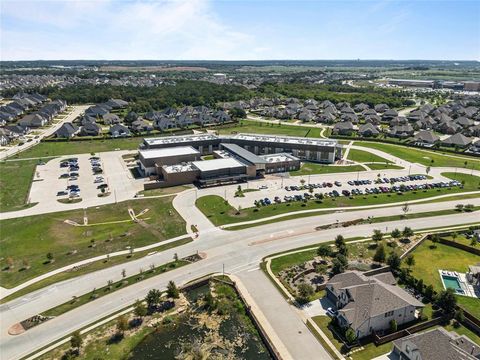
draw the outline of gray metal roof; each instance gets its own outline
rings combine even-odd
[[[243,159],[253,164],[266,164],[267,160],[261,157],[256,155],[245,149],[236,144],[226,143],[222,143],[221,146],[226,149],[226,150]]]

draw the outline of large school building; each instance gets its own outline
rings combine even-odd
[[[210,134],[194,134],[153,138],[145,138],[139,149],[139,167],[143,175],[151,177],[155,182],[149,183],[148,187],[164,187],[190,183],[195,183],[201,186],[210,186],[248,180],[268,174],[279,172],[286,172],[300,169],[301,160],[330,164],[341,157],[341,148],[335,139],[318,139],[283,136],[250,134],[238,134],[231,136],[221,136]],[[200,160],[204,155],[213,155],[213,159],[207,160]]]

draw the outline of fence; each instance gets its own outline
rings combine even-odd
[[[443,323],[447,319],[443,317],[438,317],[412,326],[394,333],[383,336],[379,336],[378,334],[374,333],[373,340],[376,346],[378,346],[409,335],[431,327]]]
[[[466,251],[474,254],[480,256],[480,249],[474,248],[474,247],[459,243],[449,240],[442,238],[440,238],[439,241],[440,243]]]

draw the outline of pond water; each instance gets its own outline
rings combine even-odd
[[[208,284],[189,291],[185,295],[192,305],[187,313],[173,317],[174,321],[170,324],[163,325],[156,331],[145,338],[130,354],[129,359],[141,360],[154,359],[188,359],[200,357],[189,357],[195,352],[198,356],[199,352],[209,356],[199,358],[218,359],[240,359],[271,360],[272,358],[258,334],[254,331],[250,320],[235,313],[225,317],[215,317],[207,313],[197,302],[210,291]],[[210,322],[212,318],[221,321],[216,323]]]

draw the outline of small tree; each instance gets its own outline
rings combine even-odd
[[[451,235],[453,241],[455,241],[458,236],[457,232],[453,232]]]
[[[302,283],[298,285],[297,292],[297,300],[302,303],[305,303],[309,301],[310,297],[314,294],[314,290],[312,286],[306,283]]]
[[[397,331],[398,327],[398,325],[395,319],[391,319],[393,320],[390,320],[389,324],[390,328],[390,332],[393,333]]]
[[[413,230],[409,227],[405,227],[402,232],[402,236],[405,238],[409,238],[413,236],[414,234]]]
[[[405,260],[406,265],[408,266],[409,270],[411,270],[411,267],[415,265],[415,260],[414,255],[411,254],[407,256]]]
[[[392,234],[390,234],[393,239],[397,240],[401,237],[401,233],[399,229],[395,228],[391,233]]]
[[[26,269],[30,269],[30,264],[28,259],[26,258],[25,257],[22,261],[23,268]]]
[[[323,244],[325,245],[321,245],[317,250],[317,255],[320,256],[324,257],[328,257],[332,255],[332,251],[330,246]]]
[[[179,298],[179,291],[176,285],[173,281],[169,281],[169,282],[167,286],[167,296],[174,299]]]
[[[347,255],[348,257],[348,249],[345,242],[344,238],[342,235],[338,235],[335,240],[335,244],[337,248],[339,254],[340,254],[346,257]]]
[[[431,248],[435,249],[437,247],[437,243],[440,241],[440,237],[439,234],[434,234],[431,236],[431,240],[432,244]]]
[[[157,289],[150,289],[145,298],[145,300],[149,308],[154,308],[160,301],[161,296],[161,292]]]
[[[117,320],[116,327],[119,334],[123,335],[126,330],[128,330],[129,325],[128,324],[128,319],[126,315],[121,315]]]
[[[392,270],[396,270],[400,269],[401,263],[401,259],[399,255],[397,253],[393,252],[388,256],[387,261],[387,263],[390,267]]]
[[[373,260],[377,262],[381,263],[385,262],[386,257],[386,253],[385,248],[383,244],[380,244],[377,248],[375,253],[373,257]]]
[[[418,292],[422,294],[424,290],[424,284],[423,279],[419,279],[416,284],[416,287],[415,287]]]
[[[348,328],[345,333],[345,338],[348,344],[353,344],[356,340],[356,335],[353,329],[352,328]]]
[[[7,267],[9,270],[14,268],[14,261],[12,257],[7,257],[6,259]]]
[[[108,280],[107,283],[108,289],[111,290],[112,289],[113,281],[114,280]]]
[[[426,174],[428,175],[430,173],[431,169],[430,165],[429,167],[428,165],[426,168]]]
[[[339,254],[333,259],[332,264],[332,270],[333,274],[337,274],[342,273],[345,271],[348,265],[348,261],[346,257],[344,255],[340,254]]]
[[[475,237],[472,237],[470,242],[470,246],[475,247],[476,247],[478,242]]]
[[[75,350],[75,351],[79,351],[82,345],[83,341],[83,339],[81,335],[79,330],[78,330],[71,334],[70,342],[71,348]]]
[[[439,293],[435,300],[436,305],[443,309],[444,313],[447,314],[451,314],[455,311],[457,299],[456,298],[453,289],[449,288],[446,289]]]
[[[53,263],[54,261],[54,257],[53,253],[49,252],[48,252],[46,256],[49,263]]]
[[[462,204],[456,204],[455,207],[456,211],[462,212],[464,207],[464,205]]]
[[[177,253],[174,253],[174,254],[173,258],[175,262],[178,262],[179,258]]]
[[[143,302],[139,300],[137,300],[134,305],[134,313],[137,317],[141,318],[147,315],[147,309]]]
[[[381,241],[383,238],[383,232],[382,234],[381,230],[376,229],[373,231],[372,240],[373,240],[377,243]]]
[[[426,286],[424,293],[425,298],[429,301],[432,301],[434,297],[434,290],[432,285],[427,285],[429,286]]]
[[[408,203],[405,203],[402,207],[403,216],[406,217],[408,212],[409,212],[410,209]]]
[[[465,316],[463,311],[460,307],[459,309],[455,311],[454,317],[455,321],[454,325],[457,327],[459,327],[461,323],[463,323],[465,320]]]
[[[126,270],[124,269],[122,269],[121,274],[123,279],[127,278],[126,277]]]

